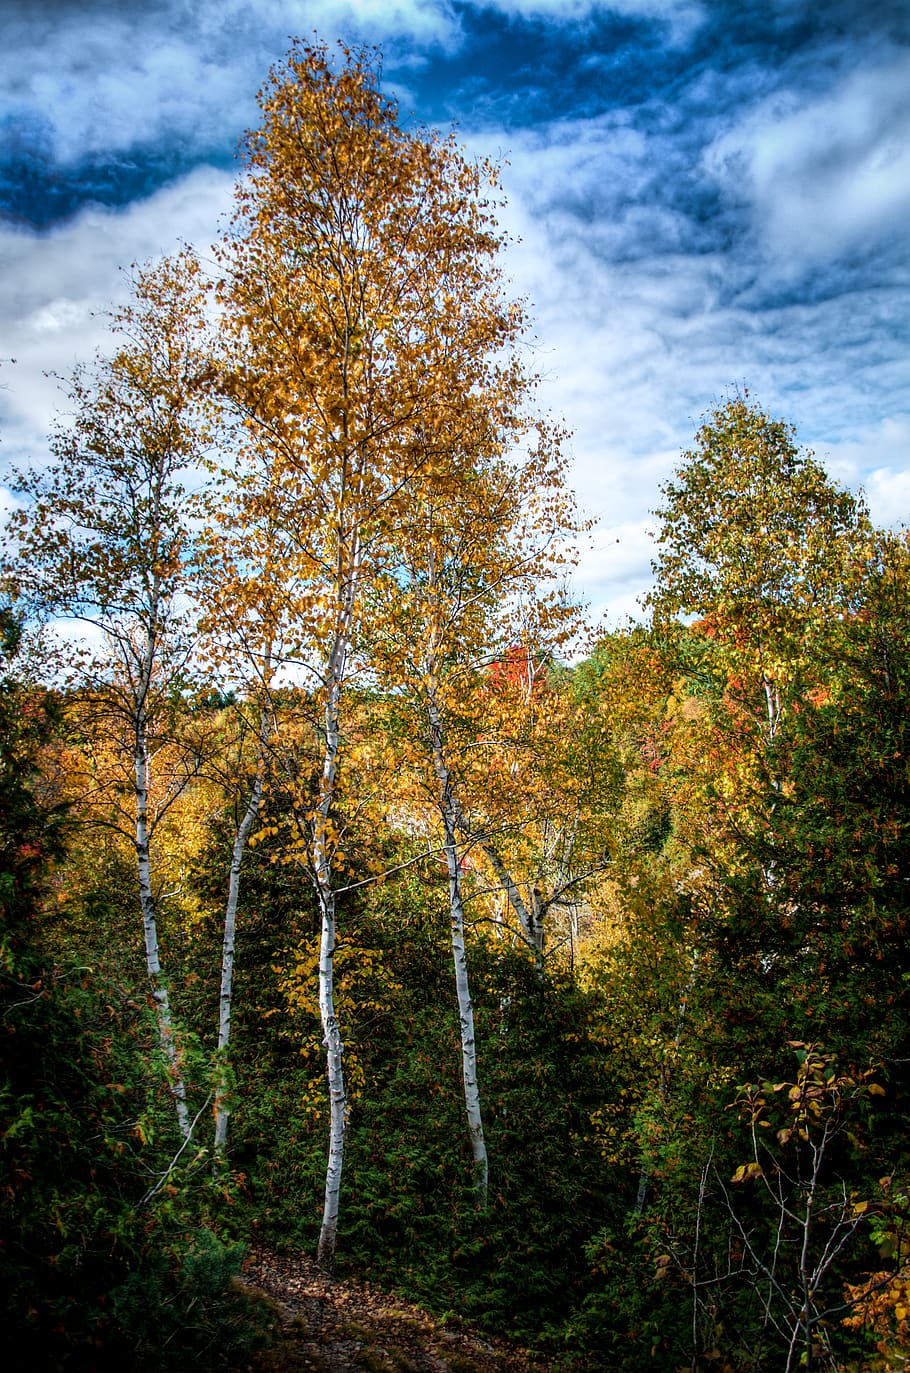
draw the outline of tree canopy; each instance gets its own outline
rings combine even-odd
[[[910,1031],[907,892],[910,551],[906,534],[875,529],[861,497],[838,487],[786,423],[737,393],[709,414],[658,497],[654,588],[641,623],[590,637],[566,580],[584,524],[569,488],[563,425],[539,413],[523,346],[524,313],[501,279],[496,169],[471,161],[454,141],[403,125],[374,53],[297,43],[264,87],[232,218],[209,271],[190,252],[136,272],[132,302],[114,317],[114,351],[76,373],[49,466],[20,473],[3,556],[0,619],[0,1144],[6,1169],[0,1269],[8,1327],[32,1368],[272,1367],[305,1357],[266,1309],[231,1285],[249,1244],[263,1272],[273,1251],[313,1251],[324,1274],[360,1274],[571,1369],[886,1372],[910,1352],[906,1116]],[[53,632],[67,619],[92,630],[78,651]]]

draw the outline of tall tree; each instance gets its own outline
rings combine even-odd
[[[686,1233],[687,1259],[699,1252],[712,1285],[726,1260],[724,1218],[715,1208],[723,1187],[710,1196],[708,1152],[723,1179],[728,1141],[723,1083],[740,1082],[755,1071],[780,1075],[785,1040],[818,1038],[857,1064],[884,1046],[898,1059],[906,1052],[899,1027],[903,1014],[893,954],[889,973],[878,962],[897,930],[887,900],[889,859],[878,868],[872,847],[899,852],[902,840],[879,809],[879,780],[888,777],[889,809],[901,800],[890,758],[902,729],[873,645],[878,636],[889,657],[900,640],[893,617],[880,615],[874,631],[868,570],[871,533],[861,501],[839,489],[815,461],[796,447],[791,429],[739,397],[712,414],[663,496],[654,643],[667,665],[667,697],[655,742],[655,776],[668,804],[669,840],[652,863],[632,866],[625,903],[637,924],[645,914],[673,976],[663,1002],[653,1104],[641,1110],[645,1182],[652,1178],[644,1220],[668,1247]],[[750,1317],[722,1305],[720,1292],[711,1285],[712,1330]],[[787,1247],[773,1218],[755,1216],[753,1234]],[[622,957],[633,970],[643,942],[639,940]],[[868,727],[876,715],[889,726]],[[841,764],[860,756],[862,768]]]
[[[114,771],[98,780],[116,824],[131,831],[144,933],[146,966],[181,1136],[189,1136],[190,1121],[167,984],[160,962],[157,909],[151,850],[157,826],[197,765],[192,750],[171,749],[169,774],[156,789],[154,755],[167,737],[172,692],[187,676],[196,636],[186,596],[192,537],[187,517],[186,492],[206,441],[200,380],[205,375],[204,302],[196,261],[187,254],[138,273],[133,300],[113,316],[113,330],[121,342],[112,356],[76,373],[69,391],[75,418],[52,438],[53,461],[47,468],[14,474],[13,489],[24,503],[11,514],[3,572],[16,599],[36,615],[77,622],[90,634],[84,650],[72,650],[77,666],[67,677],[75,703],[89,712],[109,743]],[[122,809],[118,794],[127,785],[132,804]]]
[[[369,661],[363,590],[396,559],[395,532],[416,485],[436,474],[440,488],[458,476],[449,445],[423,442],[425,433],[445,434],[444,413],[456,417],[474,390],[488,387],[493,354],[507,346],[519,327],[520,313],[500,299],[493,262],[500,240],[485,192],[490,170],[467,163],[453,143],[400,129],[395,104],[380,93],[378,63],[372,54],[344,52],[334,70],[325,49],[297,43],[262,95],[263,123],[246,144],[250,175],[240,186],[232,228],[222,248],[220,296],[233,352],[222,382],[246,425],[246,439],[231,481],[229,509],[241,564],[265,569],[269,531],[282,530],[281,561],[248,581],[250,598],[271,598],[280,616],[283,659],[305,684],[313,710],[313,769],[301,787],[301,854],[314,884],[321,914],[320,995],[330,1102],[329,1147],[319,1261],[327,1269],[334,1264],[346,1116],[341,1036],[335,1007],[333,973],[343,823],[338,804],[340,771],[345,759],[345,700],[352,675]]]
[[[571,611],[546,583],[560,576],[563,556],[556,550],[576,529],[573,501],[563,486],[564,465],[557,434],[540,429],[536,449],[522,461],[508,455],[529,420],[520,420],[519,402],[531,382],[513,367],[507,388],[495,385],[464,399],[461,411],[434,440],[449,449],[455,468],[441,488],[426,480],[402,515],[399,559],[375,593],[392,612],[383,616],[373,650],[380,681],[408,705],[408,736],[421,742],[410,760],[430,797],[436,820],[434,837],[445,856],[449,886],[450,930],[459,1016],[465,1108],[481,1203],[487,1196],[488,1161],[482,1121],[473,1010],[466,957],[464,870],[467,852],[476,841],[471,816],[497,746],[489,737],[495,725],[485,705],[490,668],[510,652],[518,635],[539,648],[557,643],[572,619]]]

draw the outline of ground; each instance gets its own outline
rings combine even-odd
[[[261,1247],[251,1251],[244,1266],[242,1285],[266,1295],[279,1316],[280,1338],[250,1366],[254,1373],[545,1373],[549,1366],[514,1346],[443,1325],[418,1307],[363,1283],[335,1280],[320,1272],[313,1261],[300,1255],[280,1256]]]

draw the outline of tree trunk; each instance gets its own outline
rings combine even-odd
[[[334,891],[320,889],[320,901],[322,908],[322,923],[319,966],[319,1002],[326,1052],[330,1110],[329,1147],[326,1175],[323,1212],[317,1255],[318,1267],[329,1273],[334,1272],[337,1240],[337,1232],[346,1122],[346,1101],[343,1071],[343,1047],[334,1002],[333,964],[336,929]]]
[[[241,867],[246,845],[260,809],[264,783],[266,718],[264,712],[261,720],[256,775],[251,793],[233,843],[225,917],[222,955],[214,1110],[215,1120],[214,1147],[216,1162],[224,1157],[226,1146],[230,1112],[226,1104],[227,1083],[226,1062],[230,1040],[232,1000],[232,987],[237,908],[239,899]]]
[[[147,973],[155,1009],[160,1044],[167,1062],[170,1090],[174,1099],[179,1131],[184,1140],[189,1137],[190,1128],[185,1089],[173,1028],[167,988],[162,976],[159,955],[156,912],[151,880],[148,817],[148,749],[144,717],[141,709],[136,723],[134,760],[135,772],[136,832],[135,845],[137,860],[139,896],[144,928]]]
[[[351,544],[350,569],[346,576],[340,569],[341,611],[325,675],[325,746],[318,802],[313,822],[313,871],[321,915],[319,974],[319,1001],[324,1043],[327,1055],[327,1074],[330,1112],[329,1143],[322,1222],[317,1251],[317,1263],[325,1272],[334,1272],[347,1110],[343,1070],[343,1046],[334,1002],[334,957],[336,938],[336,900],[331,868],[332,854],[330,818],[334,803],[340,747],[340,708],[361,566],[360,539],[355,536]]]
[[[334,1272],[346,1118],[346,1101],[342,1061],[343,1047],[334,1002],[334,957],[336,934],[335,890],[332,881],[328,823],[334,790],[339,742],[338,707],[340,680],[332,688],[326,710],[326,742],[320,800],[314,824],[314,870],[321,915],[321,931],[319,965],[319,1002],[324,1044],[327,1055],[327,1073],[330,1111],[328,1156],[322,1221],[317,1254],[318,1266],[328,1273]]]
[[[508,901],[518,918],[523,937],[530,948],[534,949],[536,970],[540,979],[543,975],[543,954],[545,938],[545,929],[543,921],[544,907],[540,891],[535,887],[532,893],[532,904],[530,910],[523,898],[519,888],[497,848],[488,834],[475,834],[469,825],[457,796],[449,789],[453,815],[458,828],[466,840],[477,843],[490,862]]]
[[[478,1196],[481,1207],[486,1206],[488,1187],[488,1159],[484,1136],[477,1074],[476,1045],[472,1002],[470,995],[464,936],[464,912],[461,885],[461,874],[456,834],[456,806],[451,777],[445,759],[440,717],[434,696],[429,694],[427,705],[435,770],[440,789],[440,810],[443,821],[450,897],[450,928],[460,1025],[464,1095],[469,1137],[475,1166]]]
[[[530,908],[523,899],[518,887],[496,847],[489,838],[481,838],[478,843],[491,863],[509,902],[518,917],[523,936],[534,953],[536,977],[541,983],[544,978],[544,945],[545,941],[544,904],[541,893],[537,887],[532,889]]]

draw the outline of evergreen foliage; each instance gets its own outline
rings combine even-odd
[[[52,694],[18,681],[11,672],[20,629],[7,609],[2,611],[4,674],[0,689],[0,913],[3,957],[0,1023],[0,1144],[3,1162],[3,1217],[0,1232],[0,1285],[7,1349],[15,1368],[150,1368],[204,1367],[262,1343],[267,1325],[229,1286],[239,1269],[243,1245],[222,1242],[207,1224],[214,1216],[213,1198],[180,1187],[177,1173],[156,1206],[141,1207],[142,1194],[172,1148],[168,1117],[162,1118],[162,1074],[151,1077],[146,1064],[155,1058],[153,1021],[141,990],[118,982],[96,965],[103,957],[100,939],[93,949],[76,948],[57,908],[65,898],[64,846],[77,819],[55,800],[51,777],[41,772],[42,755],[60,724],[59,702]],[[103,918],[97,899],[91,918]],[[108,922],[123,914],[107,910]]]
[[[552,585],[564,555],[544,556],[576,523],[555,431],[539,425],[532,456],[512,467],[508,445],[534,426],[522,409],[532,385],[511,353],[521,316],[501,298],[491,257],[500,242],[477,170],[451,144],[401,132],[372,57],[298,46],[270,89],[269,116],[223,257],[238,269],[212,288],[231,316],[228,358],[205,333],[201,268],[189,257],[142,275],[139,320],[156,341],[164,301],[184,352],[117,353],[98,414],[84,373],[74,435],[57,435],[58,457],[79,451],[78,492],[65,464],[26,482],[40,518],[14,514],[4,585],[49,614],[104,610],[95,621],[119,650],[93,680],[16,672],[22,629],[15,606],[0,609],[0,1144],[4,1170],[0,1268],[4,1324],[25,1368],[166,1369],[249,1366],[273,1319],[235,1283],[247,1243],[312,1252],[344,1274],[365,1274],[445,1315],[530,1342],[567,1369],[882,1372],[910,1358],[907,1114],[910,1054],[910,541],[873,529],[862,501],[839,488],[784,424],[739,394],[711,413],[663,494],[651,622],[602,636],[583,662],[554,662],[576,612]],[[161,496],[166,418],[182,474],[222,446],[192,520],[181,481],[149,534],[140,515]],[[331,1121],[334,1211],[326,1240],[325,1155]],[[346,266],[319,307],[336,232]],[[476,1065],[482,1131],[461,1094]],[[359,439],[351,440],[351,368],[359,375]],[[102,544],[118,572],[92,590]],[[350,181],[340,186],[328,154],[343,145]],[[450,327],[453,289],[473,338]],[[396,272],[377,224],[399,244]],[[135,496],[139,460],[153,496]],[[306,162],[299,184],[278,171]]]

